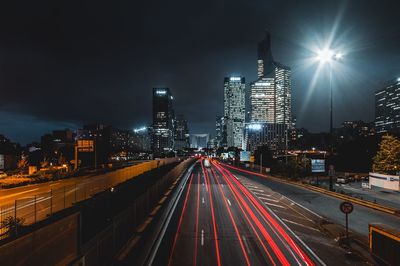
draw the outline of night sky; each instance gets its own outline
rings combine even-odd
[[[343,51],[345,59],[333,65],[334,107],[335,127],[345,120],[361,119],[371,122],[374,118],[374,91],[382,87],[389,80],[400,76],[400,23],[399,19],[400,1],[320,1],[215,0],[207,1],[107,1],[53,1],[8,1],[0,6],[0,132],[12,140],[24,143],[38,141],[43,133],[68,127],[74,129],[87,122],[100,122],[122,128],[132,128],[151,124],[151,104],[152,88],[159,86],[169,87],[175,97],[175,111],[187,116],[191,133],[214,133],[215,116],[222,113],[223,78],[227,75],[240,74],[246,77],[246,83],[256,80],[257,41],[264,39],[264,29],[271,31],[273,59],[292,68],[293,114],[298,118],[298,126],[305,127],[314,132],[327,131],[329,124],[327,67],[319,68],[314,59],[316,50],[326,46]]]

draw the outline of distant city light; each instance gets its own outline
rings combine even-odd
[[[146,131],[147,128],[145,127],[140,127],[142,128],[137,128],[133,130],[136,134],[137,133],[141,132]]]
[[[272,84],[268,82],[257,82],[256,81],[255,86],[269,86]]]
[[[242,79],[239,77],[230,77],[230,81],[239,81]]]
[[[254,130],[261,130],[262,126],[261,124],[249,124],[248,127],[249,129]]]

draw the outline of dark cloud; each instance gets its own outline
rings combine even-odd
[[[316,70],[315,66],[305,67],[306,58],[310,56],[309,47],[327,37],[334,31],[333,45],[345,47],[349,51],[345,61],[335,76],[335,120],[337,124],[343,120],[354,119],[372,120],[374,113],[373,91],[381,87],[383,82],[400,74],[399,64],[400,26],[398,22],[399,1],[262,1],[252,0],[210,1],[109,1],[78,1],[74,2],[50,1],[45,2],[29,1],[9,1],[0,8],[0,120],[0,132],[7,132],[10,138],[32,140],[38,135],[18,137],[20,127],[12,123],[3,123],[11,117],[20,118],[24,121],[29,117],[38,122],[29,124],[38,132],[45,132],[64,125],[79,125],[83,123],[97,121],[127,128],[150,123],[151,113],[151,89],[155,86],[169,86],[176,98],[175,112],[186,114],[193,133],[213,132],[215,115],[222,113],[222,88],[223,76],[231,74],[243,74],[248,82],[256,79],[256,44],[263,36],[264,29],[268,28],[272,34],[274,59],[293,67],[293,107],[300,124],[315,131],[326,130],[328,126],[326,75],[319,77],[313,89],[310,85]]]

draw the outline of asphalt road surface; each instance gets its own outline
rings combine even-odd
[[[192,174],[185,185],[185,189],[180,197],[178,207],[168,225],[159,247],[155,252],[155,258],[152,265],[288,265],[319,265],[324,264],[271,210],[231,174],[230,170],[223,168],[219,165],[213,163],[210,168],[206,168],[199,161],[194,168]]]
[[[273,179],[262,177],[257,174],[227,165],[223,166],[228,169],[239,178],[242,178],[251,180],[261,184],[269,188],[273,191],[285,196],[294,202],[303,206],[315,213],[326,218],[331,221],[338,224],[345,225],[345,215],[340,211],[339,206],[343,200],[296,186],[282,182],[279,182]],[[375,210],[360,205],[354,204],[354,211],[349,216],[349,229],[366,237],[368,236],[368,227],[369,223],[382,223],[394,228],[400,228],[400,217]]]

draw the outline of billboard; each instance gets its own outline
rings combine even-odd
[[[325,172],[325,160],[323,159],[311,159],[311,172],[314,173],[321,173]]]
[[[0,154],[0,170],[4,170],[5,166],[5,164],[4,155],[2,154]]]
[[[240,161],[243,162],[250,162],[250,155],[251,155],[249,151],[241,151],[240,154]]]

